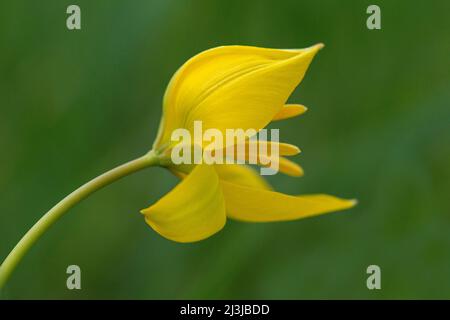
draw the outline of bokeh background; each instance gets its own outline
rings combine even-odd
[[[448,1],[376,1],[382,12],[382,30],[367,30],[366,25],[368,1],[304,1],[300,0],[204,1],[163,0],[159,1],[41,1],[7,0],[0,3],[0,259],[4,258],[21,236],[49,208],[76,187],[104,171],[147,152],[155,136],[161,112],[161,99],[170,77],[183,62],[200,51],[219,45],[240,44],[280,48],[306,47],[321,41],[327,45],[314,60],[306,77],[290,100],[310,107],[304,116],[278,123],[282,140],[301,146],[303,153],[295,158],[305,169],[306,175],[299,179],[278,175],[269,179],[276,189],[290,194],[323,192],[360,200],[353,210],[294,222],[263,224],[248,224],[229,221],[223,231],[207,240],[192,244],[177,244],[159,236],[145,224],[138,210],[156,201],[177,183],[177,179],[161,168],[151,168],[124,179],[97,193],[64,216],[35,246],[18,267],[1,296],[7,299],[91,299],[95,298],[132,299],[199,298],[310,299],[450,298],[450,30]],[[66,267],[72,263],[82,267],[82,291],[66,290]],[[369,291],[366,287],[366,268],[373,263],[382,269],[382,290]],[[79,4],[82,15],[82,30],[66,30],[67,5]]]

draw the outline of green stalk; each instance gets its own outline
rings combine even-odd
[[[6,258],[0,267],[0,289],[3,287],[20,261],[37,240],[43,235],[48,228],[52,225],[65,213],[71,208],[96,191],[106,186],[123,177],[135,172],[151,166],[157,165],[159,161],[158,157],[151,151],[147,154],[141,157],[119,166],[97,177],[78,188],[58,203],[37,221],[33,227],[28,231],[16,245]]]

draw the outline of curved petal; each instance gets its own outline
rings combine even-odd
[[[215,168],[220,180],[222,180],[236,184],[244,186],[251,187],[259,189],[271,190],[272,189],[267,181],[252,168],[246,165],[232,164],[222,164],[220,165],[215,165]]]
[[[169,143],[171,133],[174,129],[181,128],[192,130],[195,119],[203,121],[203,129],[216,128],[225,133],[225,129],[254,129],[258,130],[266,126],[281,109],[291,93],[300,82],[314,56],[324,45],[320,44],[309,48],[296,50],[287,50],[271,49],[243,46],[226,46],[214,48],[203,52],[190,59],[176,73],[172,79],[165,93],[161,127],[155,144],[156,148]]]
[[[308,109],[304,106],[299,104],[287,104],[276,114],[272,120],[273,121],[283,120],[286,119],[298,116],[306,112],[307,110]]]
[[[198,165],[195,169],[172,190],[153,205],[148,208],[141,211],[145,216],[146,222],[157,232],[164,237],[177,242],[192,242],[204,239],[214,234],[222,229],[226,221],[226,217],[224,199],[218,177],[213,167],[208,165]]]
[[[264,147],[265,153],[269,153],[275,147],[277,148],[280,156],[291,156],[299,154],[301,151],[297,146],[287,143],[277,142],[273,141],[253,140],[247,140],[245,143],[245,150],[246,160],[252,151],[258,153],[262,146]],[[233,148],[234,146],[236,156],[237,154],[237,150],[240,146],[240,144],[235,144],[237,145],[226,147],[229,148]]]
[[[279,168],[280,172],[284,173],[287,175],[295,177],[299,177],[303,176],[304,172],[302,167],[296,163],[286,158],[280,156],[279,161]]]
[[[244,161],[248,161],[251,159],[258,163],[260,158],[265,159],[273,154],[276,149],[279,156],[293,156],[298,154],[302,151],[296,146],[291,144],[272,141],[247,140],[245,143],[239,143],[232,145],[227,146],[222,149],[223,156],[230,159]],[[249,163],[252,164],[257,164],[255,163]]]
[[[270,167],[274,168],[278,167],[278,171],[290,176],[299,177],[303,176],[304,172],[302,167],[296,163],[284,157],[273,158],[267,156],[259,155],[259,162],[258,164],[264,167]]]
[[[298,154],[302,151],[296,146],[291,144],[285,143],[279,143],[279,154],[282,156],[293,156]]]
[[[242,186],[224,181],[221,181],[222,188],[225,199],[227,213],[228,217],[238,220],[253,222],[265,222],[293,220],[350,208],[356,204],[356,200],[347,200],[324,194],[294,196],[272,191],[258,189]]]

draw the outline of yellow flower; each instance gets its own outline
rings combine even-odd
[[[183,128],[193,132],[194,121],[201,120],[204,129],[214,128],[223,132],[227,129],[262,129],[272,121],[294,117],[306,111],[303,105],[286,105],[287,99],[302,79],[314,56],[323,45],[319,44],[305,49],[280,50],[245,46],[222,46],[205,51],[188,60],[174,75],[169,84],[164,97],[162,119],[153,150],[161,159],[160,163],[183,179],[175,188],[154,204],[142,211],[146,221],[156,232],[169,239],[180,242],[190,242],[202,240],[214,234],[223,228],[228,218],[253,222],[263,222],[292,220],[349,208],[355,205],[355,200],[347,200],[324,194],[293,196],[276,192],[251,168],[245,165],[230,164],[214,165],[201,164],[189,166],[175,165],[170,161],[170,151],[174,144],[171,140],[171,134],[176,129]],[[284,157],[279,158],[279,171],[298,177],[303,173],[302,168]],[[296,155],[300,150],[292,145],[279,143],[280,156]]]

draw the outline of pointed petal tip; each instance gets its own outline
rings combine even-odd
[[[320,50],[326,46],[322,43],[318,43],[309,47],[303,48],[288,49],[284,49],[285,51],[289,51],[297,53],[296,54],[292,59],[296,59],[308,57],[312,59],[317,53]]]
[[[296,155],[301,153],[302,152],[300,148],[297,146],[293,145],[293,149],[294,149],[296,153],[292,155]]]
[[[320,50],[325,47],[323,43],[319,43],[317,44],[312,46],[306,49],[306,50],[305,54],[315,56],[319,50]]]
[[[301,154],[301,149],[298,147],[294,145],[286,143],[279,143],[279,151],[280,155],[285,156],[294,156],[299,154],[300,152]]]
[[[289,171],[285,172],[284,173],[292,177],[303,177],[304,175],[304,169],[299,166],[295,166],[297,167],[291,167]]]
[[[304,175],[304,171],[300,170],[299,171],[293,172],[290,174],[292,177],[303,177]]]
[[[289,176],[296,177],[302,177],[304,174],[303,168],[301,166],[294,162],[284,157],[280,157],[279,160],[279,171]]]
[[[342,210],[350,209],[354,207],[358,204],[358,200],[356,199],[343,199],[341,198],[343,205],[343,206]]]
[[[272,121],[276,121],[283,120],[295,117],[300,115],[304,113],[309,109],[303,105],[299,104],[287,104],[273,117]]]
[[[287,104],[284,106],[292,109],[296,109],[297,116],[302,114],[308,110],[308,108],[302,104],[298,104],[292,103],[294,104]]]
[[[325,47],[326,46],[322,43],[319,43],[311,47],[313,48],[317,48],[319,50]]]

